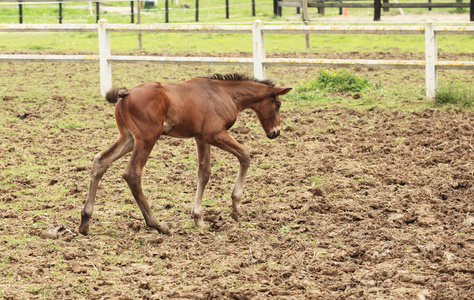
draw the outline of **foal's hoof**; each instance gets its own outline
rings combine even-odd
[[[84,235],[84,236],[88,235],[89,227],[88,225],[86,226],[81,225],[78,230],[80,234]]]
[[[202,219],[196,220],[195,218],[194,223],[195,221],[195,226],[197,229],[201,229],[205,228],[205,225]]]
[[[163,224],[161,224],[155,229],[158,229],[156,230],[162,234],[169,235],[171,235],[171,233],[168,226]]]
[[[229,214],[230,214],[231,217],[237,222],[238,222],[242,215],[242,212],[239,210],[232,209]]]

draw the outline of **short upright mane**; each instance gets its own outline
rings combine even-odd
[[[254,77],[248,76],[241,74],[235,73],[233,74],[223,74],[225,75],[219,74],[215,74],[204,77],[201,78],[203,78],[221,80],[227,80],[246,81],[250,81],[268,85],[272,86],[276,86],[272,79],[267,79],[261,80]]]

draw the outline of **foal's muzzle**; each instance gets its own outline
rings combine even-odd
[[[267,135],[268,138],[273,139],[274,139],[280,135],[280,131],[279,129],[275,129],[273,130],[269,133]]]

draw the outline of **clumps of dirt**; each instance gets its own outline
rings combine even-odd
[[[69,229],[64,225],[63,225],[58,226],[53,228],[49,228],[44,230],[40,232],[40,237],[44,239],[59,239],[70,240],[76,236],[75,230],[73,231]]]
[[[0,213],[0,218],[5,219],[10,218],[10,219],[14,218],[18,218],[19,216],[18,212],[14,210],[8,210]],[[6,201],[6,202],[10,202],[11,200],[10,201]]]
[[[17,116],[20,120],[24,120],[25,119],[32,114],[30,113],[25,113],[21,114],[17,115]]]
[[[0,187],[0,202],[12,209],[0,210],[0,244],[5,254],[0,265],[0,284],[5,298],[86,298],[90,299],[113,298],[263,299],[267,298],[318,299],[361,298],[414,299],[474,299],[473,280],[474,187],[473,113],[456,110],[440,111],[433,109],[409,112],[373,108],[365,111],[337,107],[321,108],[315,103],[301,103],[301,107],[288,111],[282,110],[282,132],[278,139],[267,141],[253,114],[243,113],[231,134],[249,149],[252,159],[246,183],[242,209],[245,214],[238,223],[229,216],[231,195],[238,164],[232,155],[212,148],[212,175],[204,196],[204,217],[206,229],[194,229],[190,212],[196,185],[195,149],[192,142],[165,138],[159,140],[145,169],[143,180],[144,190],[156,215],[173,230],[173,236],[163,236],[147,227],[121,175],[128,158],[116,163],[107,172],[97,193],[97,200],[89,236],[77,235],[81,206],[87,194],[88,169],[85,162],[74,164],[74,158],[86,155],[90,158],[113,142],[116,133],[107,128],[97,132],[57,131],[54,137],[30,134],[32,118],[13,124],[17,134],[9,139],[14,146],[0,146],[0,159],[7,167],[21,164],[23,156],[35,154],[34,146],[48,141],[48,157],[40,153],[41,177],[0,174],[10,185]],[[41,191],[56,196],[50,201],[37,203],[35,195]],[[48,168],[48,159],[65,157],[59,168]],[[92,115],[85,109],[83,117],[104,118],[105,111]],[[41,118],[50,114],[49,106],[45,111],[36,112]]]
[[[51,98],[52,100],[61,102],[67,99],[66,98],[66,97],[55,94],[54,94],[50,96],[52,97]]]
[[[3,101],[9,101],[14,100],[18,98],[17,96],[9,96],[5,95],[7,96],[3,96]]]

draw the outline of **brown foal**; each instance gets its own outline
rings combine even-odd
[[[198,181],[194,204],[191,214],[197,228],[203,228],[202,203],[203,191],[208,181],[211,172],[210,157],[210,145],[215,146],[233,154],[238,158],[240,165],[232,197],[231,217],[237,221],[242,214],[240,207],[246,173],[250,162],[249,152],[229,135],[228,130],[235,123],[239,112],[248,108],[254,110],[268,138],[275,139],[280,133],[280,96],[289,93],[292,88],[278,88],[269,80],[259,80],[237,74],[221,75],[217,74],[208,77],[196,78],[180,83],[168,83],[150,82],[139,85],[131,89],[112,89],[106,96],[107,102],[116,103],[115,117],[119,132],[118,138],[111,147],[95,156],[91,171],[91,179],[87,198],[81,213],[81,223],[78,231],[86,236],[89,230],[89,223],[92,213],[99,181],[112,162],[133,151],[129,162],[123,174],[140,209],[148,226],[156,229],[161,233],[170,234],[168,226],[158,221],[151,209],[142,190],[141,181],[142,171],[155,144],[161,135],[166,135],[179,138],[194,138],[197,146],[198,160]]]

